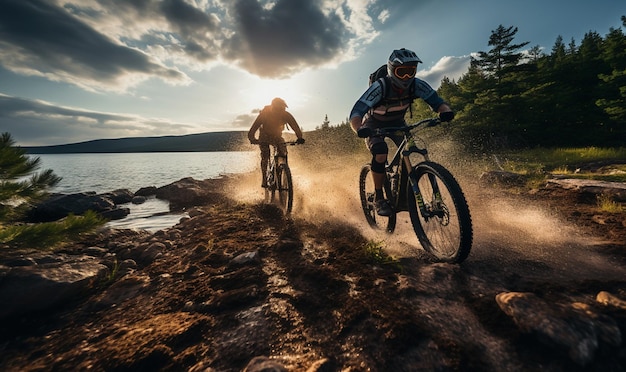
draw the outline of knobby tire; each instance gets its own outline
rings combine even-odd
[[[384,230],[389,233],[391,233],[395,230],[396,222],[396,214],[394,210],[391,216],[387,217],[377,215],[374,200],[374,186],[372,178],[370,164],[365,164],[361,170],[359,180],[359,192],[361,201],[361,205],[367,221],[370,226],[375,229]],[[385,196],[390,203],[394,200],[392,194],[390,182],[386,178],[383,188]]]
[[[443,202],[442,207],[434,209],[442,211],[440,216],[436,216],[425,219],[418,208],[415,196],[411,187],[408,187],[408,207],[412,225],[417,236],[423,248],[441,262],[462,263],[468,256],[471,249],[473,236],[471,216],[466,199],[458,183],[449,171],[439,164],[432,162],[422,162],[413,168],[418,181],[418,186],[426,205],[433,206],[435,198],[430,179],[434,178],[438,185]]]
[[[286,164],[279,164],[276,168],[276,189],[272,191],[272,199],[274,199],[274,192],[278,190],[278,200],[281,207],[285,212],[287,214],[291,213],[293,205],[293,189],[292,178],[291,174],[290,169]]]

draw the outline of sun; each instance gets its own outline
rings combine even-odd
[[[253,110],[260,109],[269,104],[274,97],[279,97],[286,101],[290,110],[302,107],[306,99],[306,86],[296,78],[276,80],[267,79],[263,79],[256,77],[252,77],[248,83],[240,89],[240,97],[243,107],[249,107]]]

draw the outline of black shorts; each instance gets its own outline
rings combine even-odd
[[[370,115],[364,122],[363,126],[372,129],[382,128],[389,127],[395,127],[406,126],[406,122],[403,120],[383,121],[377,120]],[[365,139],[367,147],[371,152],[374,145],[378,143],[385,142],[385,138],[389,138],[398,146],[402,141],[404,136],[398,135],[392,135],[384,137],[377,136],[373,137],[369,137]],[[382,146],[376,146],[376,149],[380,149]],[[387,146],[383,147],[387,149]]]

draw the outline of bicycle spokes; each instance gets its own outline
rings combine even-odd
[[[420,195],[415,195],[409,209],[413,226],[417,236],[424,249],[440,260],[451,262],[461,262],[466,258],[470,251],[472,236],[471,221],[467,204],[457,182],[447,170],[438,164],[430,162],[418,165],[414,170]],[[423,199],[420,205],[419,199]]]
[[[369,165],[365,165],[361,171],[359,179],[359,192],[361,201],[361,205],[367,221],[370,226],[374,228],[386,231],[390,233],[394,231],[396,223],[396,215],[395,211],[389,216],[379,216],[376,211],[375,200],[375,190],[371,175],[370,176],[371,170]],[[388,200],[393,200],[393,198],[390,183],[386,182],[383,188],[384,193]]]
[[[425,207],[423,211],[421,211],[423,217],[427,221],[431,218],[437,218],[440,223],[445,226],[450,223],[450,211],[442,200],[440,194],[439,197],[435,197],[435,199],[430,203],[425,204]]]

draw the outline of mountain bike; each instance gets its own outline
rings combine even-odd
[[[276,202],[283,210],[287,214],[291,213],[293,205],[293,187],[291,171],[288,164],[287,154],[282,157],[279,153],[277,144],[271,144],[273,148],[273,154],[270,159],[266,173],[265,201],[269,203]],[[283,144],[291,146],[296,145],[297,141],[287,141]]]
[[[418,147],[412,130],[436,125],[440,123],[439,118],[429,118],[407,126],[374,129],[369,136],[387,137],[397,135],[400,143],[392,158],[386,165],[386,176],[383,186],[383,192],[392,207],[392,214],[387,217],[377,216],[375,204],[375,192],[369,164],[363,166],[360,173],[359,188],[361,203],[367,221],[371,227],[393,233],[396,227],[397,213],[408,210],[413,229],[424,250],[442,262],[461,263],[467,258],[471,250],[473,234],[471,217],[466,199],[458,183],[451,173],[441,165],[430,160],[427,149]],[[420,154],[422,159],[412,164],[410,154]]]

